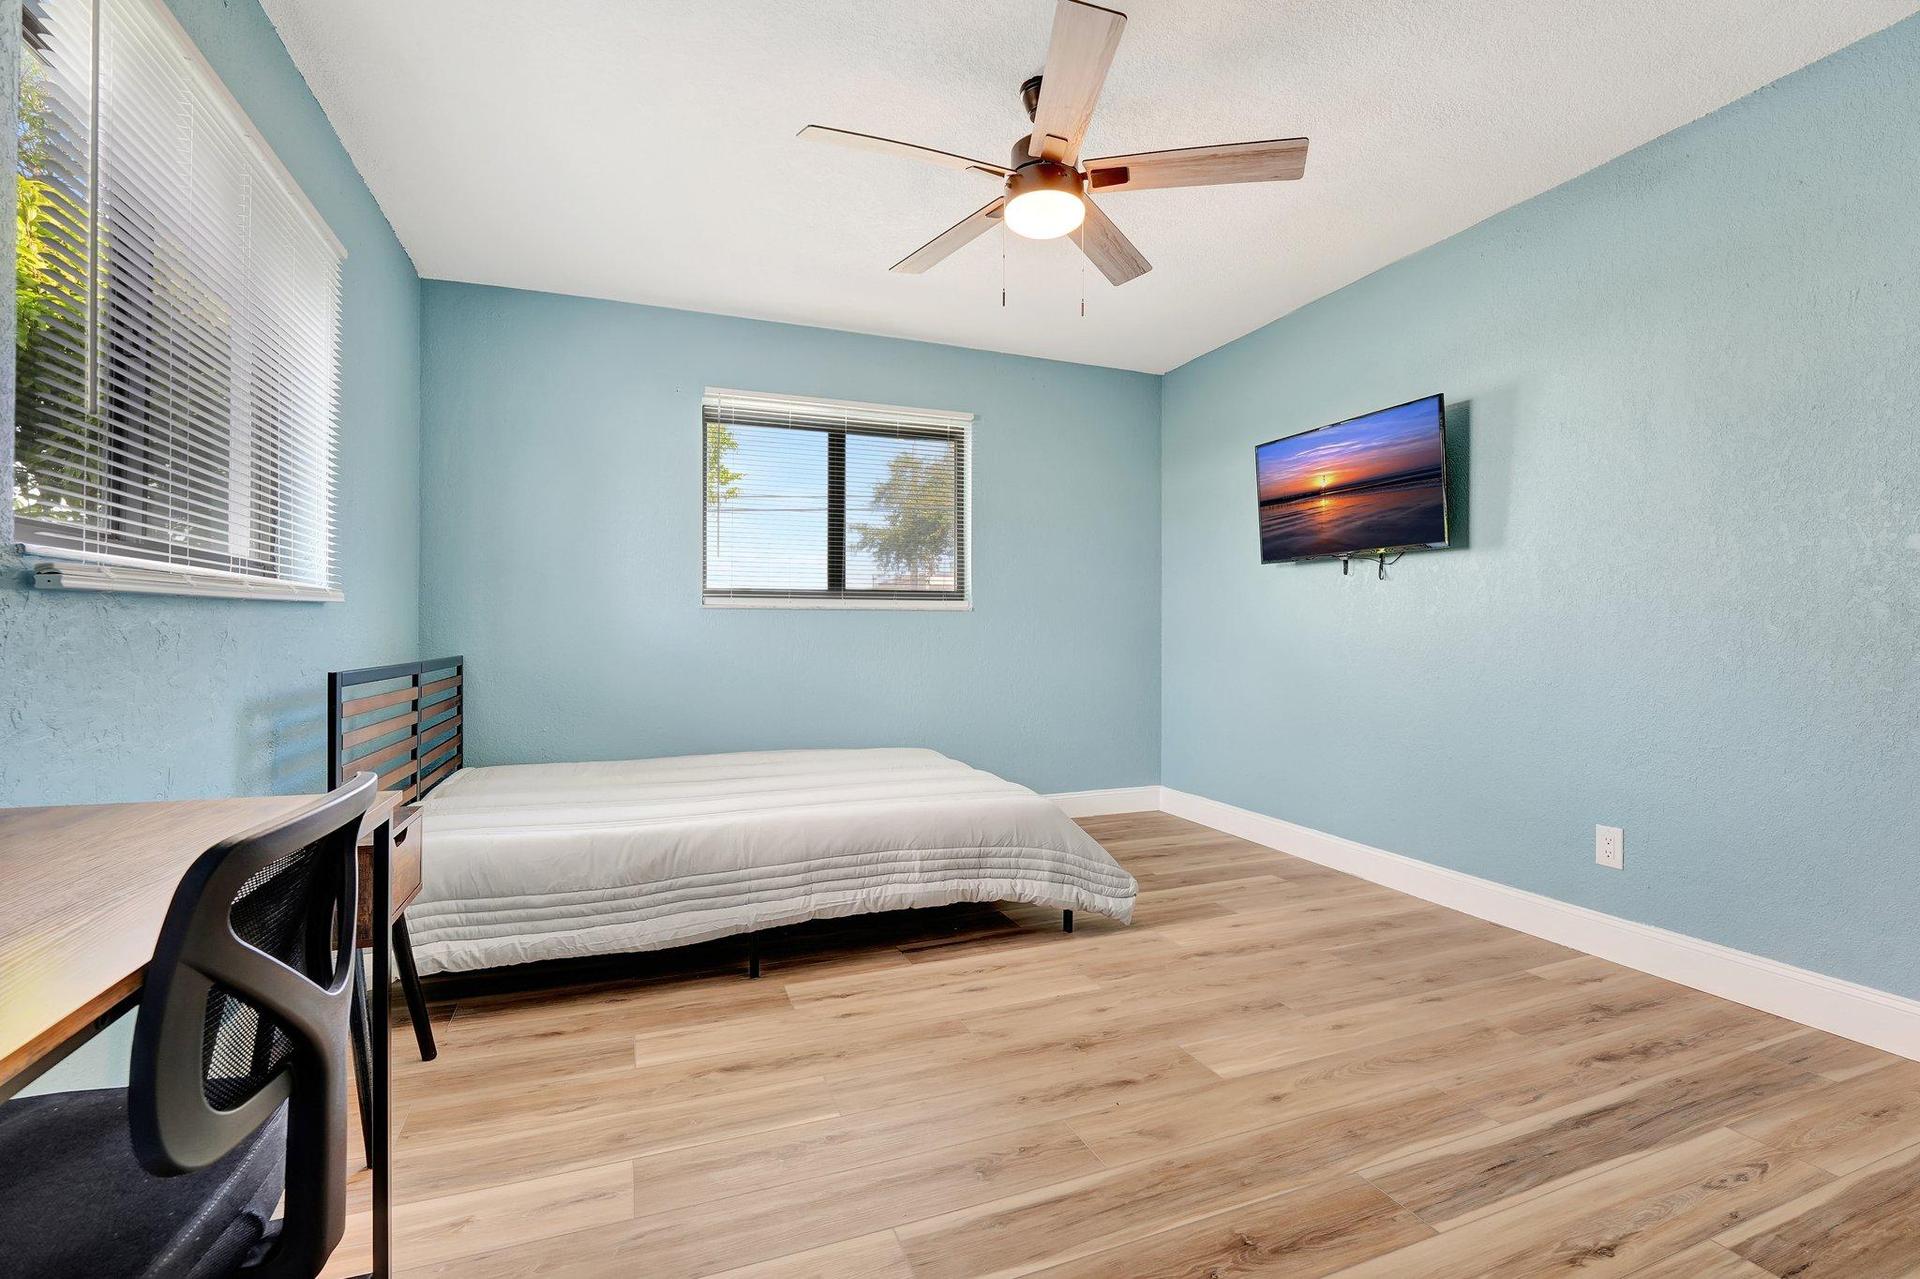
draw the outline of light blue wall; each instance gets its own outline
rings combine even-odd
[[[426,283],[422,640],[429,649],[464,652],[470,663],[469,741],[474,762],[576,760],[763,748],[922,744],[1045,791],[1150,783],[1157,777],[1159,698],[1158,378],[812,328],[433,281]],[[974,611],[968,612],[721,610],[701,607],[700,397],[708,385],[974,412]]]
[[[1920,993],[1920,327],[1920,21],[1914,19],[1175,371],[1163,383],[1163,781],[1173,786],[1529,890],[1903,993]],[[1470,459],[1462,549],[1408,556],[1385,582],[1326,563],[1263,567],[1256,560],[1253,444],[1438,390],[1458,404]],[[1594,823],[1626,827],[1626,871],[1592,864]]]
[[[170,0],[185,28],[348,249],[343,284],[338,550],[346,603],[325,605],[35,592],[10,544],[11,528],[0,532],[0,708],[0,804],[138,800],[235,793],[316,790],[324,785],[324,674],[331,668],[405,659],[418,637],[420,285],[411,265],[263,13],[252,0]],[[11,0],[3,36],[9,84],[19,56],[18,3]],[[11,350],[8,346],[5,440],[12,438]]]

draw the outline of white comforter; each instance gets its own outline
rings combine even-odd
[[[1133,878],[1053,804],[1025,788],[925,749],[760,752],[613,762],[471,768],[458,771],[425,800],[424,887],[408,913],[418,966],[425,972],[480,969],[548,959],[659,949],[808,919],[970,901],[1016,901],[1129,919],[1137,886]]]

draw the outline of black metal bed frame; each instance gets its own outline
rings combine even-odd
[[[328,785],[331,790],[351,771],[377,771],[381,790],[399,789],[402,803],[416,802],[460,767],[463,761],[464,657],[457,655],[328,674]],[[376,692],[355,696],[353,690],[384,685]],[[404,728],[406,736],[391,741]],[[349,728],[348,720],[361,721]]]
[[[762,931],[777,932],[778,928],[767,930],[753,930],[745,934],[748,945],[748,975],[750,979],[758,979],[761,974],[761,959],[759,949],[759,940]],[[1062,931],[1069,934],[1074,932],[1073,910],[1069,909],[1062,909]]]

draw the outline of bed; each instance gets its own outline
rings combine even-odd
[[[441,691],[413,708],[414,722],[398,727],[419,741],[381,781],[423,807],[425,859],[421,892],[407,912],[416,962],[423,973],[465,972],[538,962],[651,951],[838,916],[967,902],[1011,901],[1130,920],[1136,886],[1132,877],[1057,807],[1031,790],[930,750],[915,748],[791,750],[584,763],[466,767],[458,738],[464,715],[464,666],[455,658],[407,677],[392,667],[335,674],[329,685],[337,709],[367,704],[368,674]],[[367,726],[351,715],[334,716],[336,743]],[[364,737],[364,755],[391,748],[387,738]],[[341,775],[360,768],[357,757],[342,750]]]

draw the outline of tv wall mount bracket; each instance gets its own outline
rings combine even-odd
[[[1358,558],[1376,560],[1379,580],[1386,580],[1386,568],[1398,562],[1404,555],[1404,551],[1392,553],[1382,550],[1369,555],[1358,556]],[[1343,576],[1349,575],[1351,563],[1356,557],[1350,554],[1337,556],[1341,563]]]

